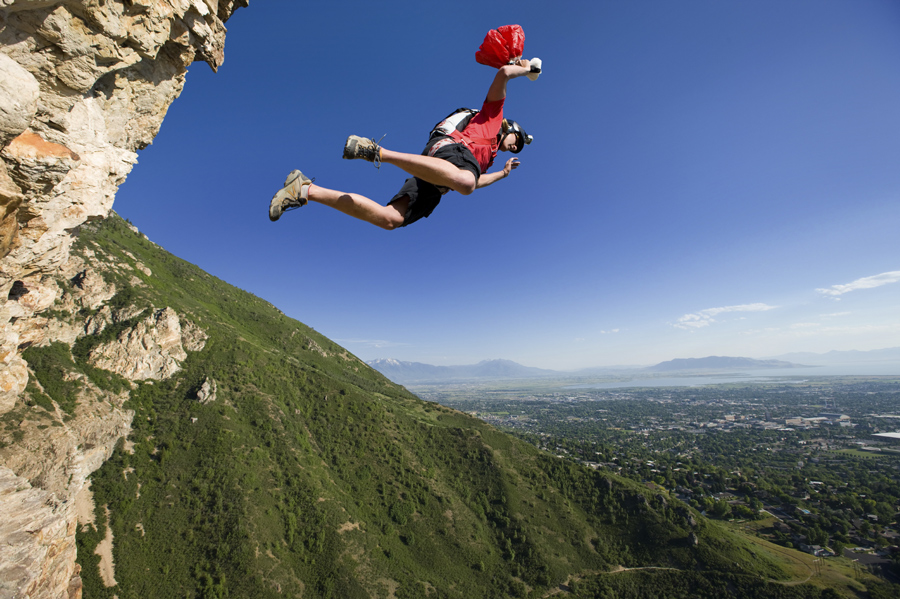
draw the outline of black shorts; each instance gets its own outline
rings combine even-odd
[[[409,201],[403,224],[404,227],[422,218],[427,218],[432,213],[439,203],[443,194],[447,193],[449,188],[437,186],[421,179],[414,177],[406,180],[399,192],[389,201],[388,205],[407,196]],[[451,144],[440,148],[434,153],[434,157],[440,158],[449,162],[458,168],[468,170],[474,174],[477,182],[481,173],[478,163],[471,151],[462,144]],[[427,155],[431,147],[441,139],[439,138],[429,142],[422,154]]]

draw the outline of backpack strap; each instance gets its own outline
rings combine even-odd
[[[461,132],[455,130],[449,133],[451,137],[471,149],[470,145],[488,145],[491,149],[492,155],[496,153],[499,148],[499,144],[496,137],[491,138],[471,137],[466,136]]]
[[[452,130],[460,131],[464,129],[478,111],[470,108],[458,108],[434,126],[429,135],[429,139],[439,136],[448,136]]]

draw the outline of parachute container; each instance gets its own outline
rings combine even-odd
[[[524,32],[520,25],[506,25],[489,31],[485,37],[484,41],[476,53],[476,62],[496,68],[509,64],[512,59],[516,59],[522,57],[524,46]]]

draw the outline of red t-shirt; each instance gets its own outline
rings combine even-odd
[[[485,101],[480,112],[473,117],[462,133],[467,142],[467,146],[476,158],[483,174],[491,166],[497,151],[496,140],[501,130],[503,118],[503,108],[505,99],[491,102]]]

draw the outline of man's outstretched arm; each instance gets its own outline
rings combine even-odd
[[[492,173],[485,173],[479,178],[475,189],[479,189],[490,185],[504,178],[508,177],[512,170],[516,169],[520,165],[518,158],[510,158],[507,161],[503,169]]]
[[[505,99],[507,91],[507,82],[511,79],[527,75],[531,70],[531,65],[529,60],[520,59],[515,65],[507,65],[500,68],[495,76],[488,93],[486,101],[491,102]]]

